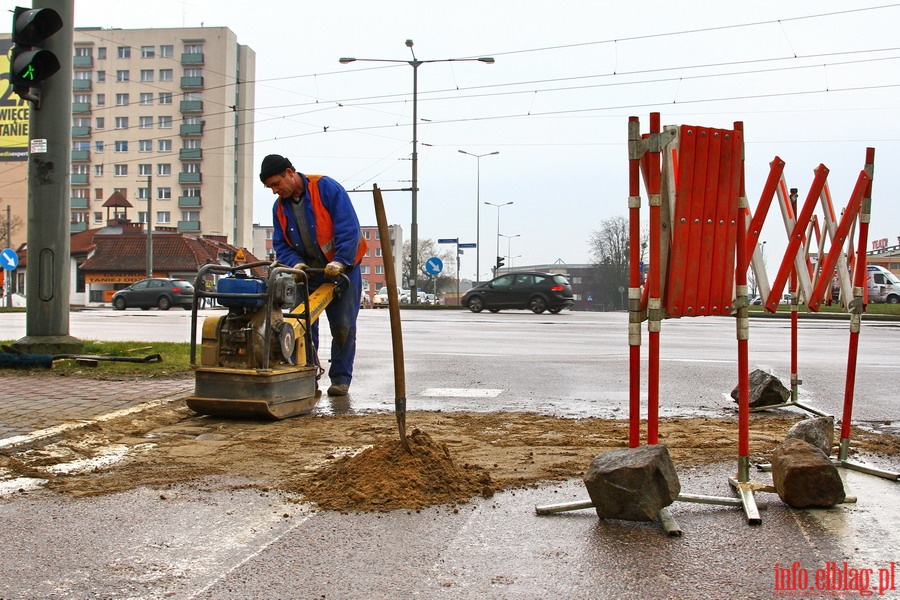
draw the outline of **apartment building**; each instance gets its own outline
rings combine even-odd
[[[253,162],[255,52],[238,43],[234,33],[225,27],[159,29],[121,29],[77,28],[74,33],[71,190],[72,232],[105,226],[107,217],[102,205],[117,191],[137,209],[136,221],[157,230],[168,230],[191,235],[221,236],[237,247],[252,246]]]

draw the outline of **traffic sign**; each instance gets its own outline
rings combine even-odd
[[[443,265],[442,261],[436,257],[432,257],[426,261],[425,266],[426,271],[428,274],[435,275],[439,274],[442,271]]]
[[[474,243],[461,243],[463,244],[458,244],[459,248],[476,248],[478,244]]]
[[[443,244],[454,244],[458,243],[458,238],[439,238],[436,243]]]
[[[0,263],[2,263],[3,269],[9,270],[13,270],[17,268],[18,264],[18,257],[16,253],[10,248],[5,248],[0,255]]]

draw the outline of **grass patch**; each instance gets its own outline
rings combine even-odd
[[[11,375],[26,372],[33,374],[44,374],[102,379],[163,377],[180,377],[190,375],[190,343],[184,343],[127,341],[123,342],[109,342],[84,340],[84,350],[78,356],[93,356],[143,358],[156,354],[161,355],[161,362],[142,363],[107,361],[98,361],[97,366],[88,366],[73,359],[64,359],[54,360],[52,369],[41,368],[27,369],[0,369],[0,375]],[[3,340],[0,344],[9,346],[15,340]]]

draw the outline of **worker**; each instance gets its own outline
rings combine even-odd
[[[367,245],[361,230],[356,212],[345,189],[335,179],[320,175],[304,175],[296,170],[288,158],[271,153],[262,160],[259,180],[278,197],[273,206],[273,246],[278,262],[299,269],[324,268],[324,277],[318,273],[309,275],[310,293],[327,280],[335,281],[343,273],[349,280],[349,289],[343,290],[325,309],[332,335],[331,362],[328,373],[331,383],[327,391],[329,396],[346,396],[349,392],[356,350],[356,333],[362,286],[360,262],[367,251]],[[318,322],[315,321],[311,331],[313,345],[318,351]]]

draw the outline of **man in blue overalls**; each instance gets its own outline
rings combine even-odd
[[[305,175],[297,172],[287,158],[273,154],[265,157],[261,164],[260,181],[278,197],[273,206],[273,246],[278,262],[298,268],[324,268],[324,277],[320,274],[310,275],[310,293],[327,279],[334,280],[342,274],[347,274],[350,285],[325,308],[332,335],[331,364],[328,372],[331,384],[327,391],[329,396],[347,396],[351,382],[356,346],[356,331],[363,279],[358,265],[368,249],[355,210],[345,189],[331,177],[317,175]],[[311,331],[314,346],[318,350],[318,320]]]

